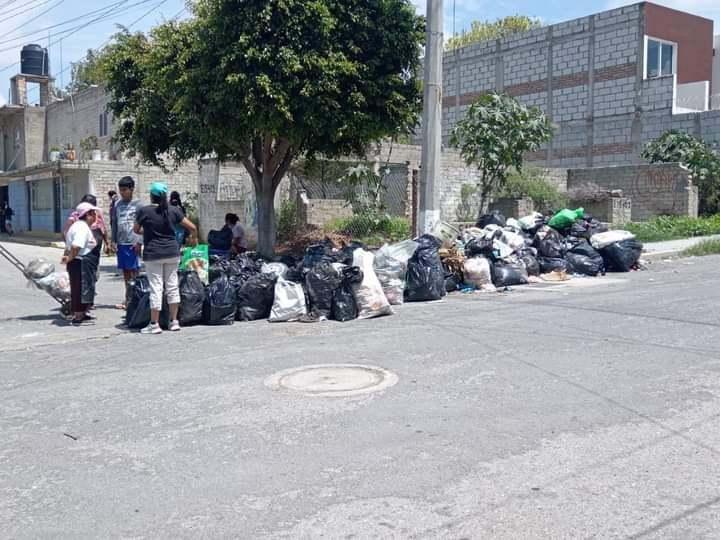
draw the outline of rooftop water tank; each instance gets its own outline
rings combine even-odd
[[[49,59],[47,50],[39,45],[35,44],[31,44],[23,47],[21,53],[21,74],[40,76],[48,76],[49,72]]]

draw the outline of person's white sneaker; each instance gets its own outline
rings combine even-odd
[[[149,325],[142,329],[140,331],[141,334],[160,334],[162,333],[162,329],[160,328],[159,324],[155,323],[150,323]]]
[[[178,320],[175,320],[170,322],[169,330],[172,332],[176,332],[181,330],[181,327]]]

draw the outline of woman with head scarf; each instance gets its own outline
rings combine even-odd
[[[159,316],[162,308],[163,290],[167,298],[170,314],[170,331],[180,331],[180,326],[177,317],[180,300],[177,271],[180,259],[180,247],[175,235],[175,227],[180,225],[190,233],[190,243],[195,243],[196,227],[183,214],[179,208],[168,204],[168,186],[161,182],[156,182],[151,185],[150,192],[151,204],[140,209],[137,214],[134,232],[143,235],[144,243],[143,256],[150,286],[151,322],[141,333],[148,334],[158,334],[162,332],[159,323]]]
[[[72,325],[79,325],[92,318],[87,314],[88,309],[94,303],[96,274],[96,269],[91,260],[87,260],[96,246],[96,241],[91,228],[97,218],[98,208],[87,202],[81,202],[76,209],[78,219],[70,226],[65,235],[66,243],[66,253],[62,261],[66,265],[70,280],[71,296],[71,307],[73,314]]]

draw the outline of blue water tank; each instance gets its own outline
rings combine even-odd
[[[21,53],[21,74],[40,76],[48,76],[49,72],[49,58],[47,50],[41,46],[36,44],[30,44],[23,47]]]

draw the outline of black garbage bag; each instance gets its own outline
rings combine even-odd
[[[221,251],[229,251],[231,247],[233,238],[233,233],[230,227],[225,226],[220,230],[210,230],[207,236],[207,239],[210,249]]]
[[[337,253],[336,258],[338,262],[347,266],[352,266],[353,262],[353,258],[355,250],[360,249],[364,249],[364,245],[360,242],[356,241],[352,241],[350,244],[344,247]]]
[[[497,210],[493,210],[490,214],[486,214],[481,216],[478,220],[476,224],[477,228],[484,228],[489,225],[497,225],[501,227],[505,227],[506,223],[506,219],[504,215]]]
[[[439,239],[431,235],[426,234],[416,239],[418,247],[408,263],[405,297],[408,302],[415,302],[439,300],[446,295],[445,280],[445,272],[438,251],[442,244]]]
[[[504,287],[527,284],[529,283],[528,274],[523,263],[507,263],[497,262],[492,265],[492,276],[493,284],[497,287]]]
[[[129,285],[131,289],[129,301],[127,305],[125,320],[127,326],[132,329],[142,329],[150,323],[150,288],[147,276],[143,274],[136,277]]]
[[[465,255],[469,258],[477,256],[491,256],[493,249],[493,241],[491,238],[479,237],[478,238],[474,238],[467,243],[465,249]]]
[[[528,276],[536,276],[540,275],[540,265],[536,257],[527,251],[522,253],[519,257],[520,262],[524,265],[527,272]]]
[[[178,320],[182,326],[189,326],[202,323],[203,319],[203,306],[205,302],[206,294],[205,287],[197,273],[194,271],[181,271],[179,274],[179,289],[181,301],[178,313]]]
[[[237,320],[242,321],[250,321],[266,319],[270,316],[274,300],[274,290],[277,277],[275,274],[258,274],[247,279],[237,293]]]
[[[310,311],[318,318],[323,318],[327,319],[331,316],[333,295],[335,291],[341,284],[342,278],[339,272],[334,268],[330,262],[320,262],[310,269],[305,276],[305,282],[310,300]]]
[[[549,258],[563,258],[564,253],[562,239],[560,233],[548,226],[545,226],[539,229],[534,238],[533,245],[537,250],[539,256]]]
[[[641,256],[643,248],[643,244],[634,239],[630,239],[613,244],[602,249],[599,252],[605,262],[606,267],[608,271],[617,272],[628,272],[636,266]]]
[[[336,262],[335,259],[327,254],[328,248],[325,244],[321,243],[318,244],[314,244],[306,248],[303,260],[303,267],[306,271],[311,269],[318,264],[324,262]]]
[[[585,239],[573,247],[566,253],[565,258],[568,264],[568,272],[595,277],[599,274],[604,273],[605,265],[603,258]]]
[[[545,274],[557,271],[567,271],[568,267],[568,262],[563,258],[559,258],[539,257],[537,258],[540,268],[541,274]]]
[[[445,280],[445,289],[447,293],[457,292],[461,287],[463,283],[463,277],[456,273],[446,273]]]
[[[332,301],[331,318],[337,321],[344,322],[356,319],[358,316],[358,310],[353,290],[353,284],[361,283],[363,279],[363,271],[358,267],[346,267],[341,274],[341,284],[333,293]]]
[[[206,324],[211,325],[230,325],[234,323],[236,310],[236,290],[228,277],[224,275],[219,278],[208,286],[206,290],[206,296],[203,308],[203,319]]]

